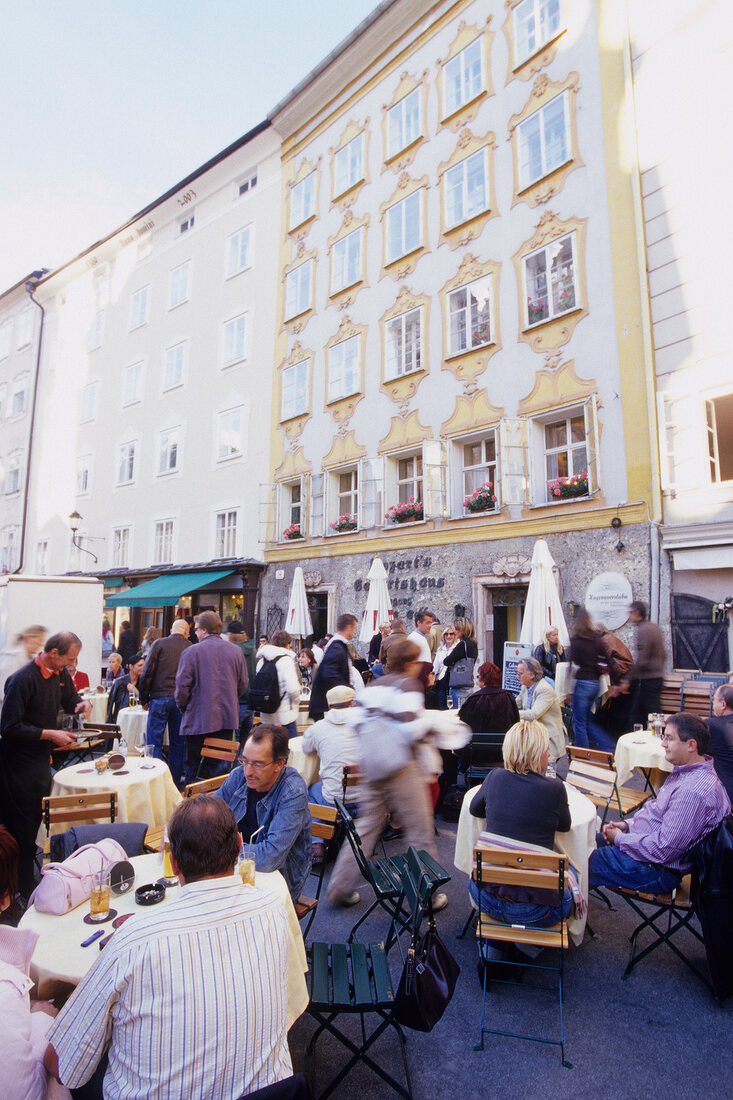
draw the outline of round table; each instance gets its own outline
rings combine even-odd
[[[615,760],[618,782],[622,785],[628,781],[636,768],[641,770],[655,793],[674,767],[667,761],[661,740],[648,730],[626,733],[618,738],[615,753]]]
[[[147,742],[147,730],[148,712],[139,706],[121,709],[118,714],[117,722],[120,727],[120,736],[127,742],[128,748],[139,748]],[[163,744],[168,744],[168,734],[166,725]]]
[[[595,805],[587,798],[573,787],[565,784],[571,816],[571,829],[567,832],[558,832],[555,836],[555,850],[566,855],[578,873],[581,890],[587,903],[588,891],[588,862],[590,854],[596,847],[595,837],[599,827]],[[485,818],[474,817],[469,811],[470,803],[481,787],[475,786],[466,792],[461,809],[456,837],[454,864],[458,870],[470,875],[473,870],[473,852],[480,833],[485,829]],[[580,917],[571,917],[568,922],[568,930],[571,938],[577,946],[583,941],[587,913]]]
[[[303,736],[289,739],[289,754],[287,763],[298,771],[309,787],[319,779],[320,775],[319,771],[320,761],[317,753],[304,753],[303,748]]]
[[[77,764],[63,769],[54,774],[51,792],[52,796],[77,794],[101,791],[116,791],[118,795],[118,821],[144,822],[149,826],[164,825],[181,798],[165,762],[157,759],[147,761],[137,757],[128,757],[124,770],[127,774],[114,773],[108,769],[98,774],[89,763]],[[52,833],[63,831],[68,826],[61,824],[51,828]],[[40,835],[45,839],[45,831],[42,826]],[[153,766],[143,769],[145,762]]]
[[[54,983],[62,982],[77,986],[100,954],[97,942],[86,948],[79,946],[95,930],[82,920],[89,911],[88,901],[62,916],[38,913],[32,905],[20,920],[20,928],[36,931],[39,937],[30,963],[30,976],[38,984],[38,997],[44,998],[52,995]],[[305,977],[307,965],[302,934],[286,884],[280,872],[256,872],[256,886],[266,887],[285,899],[288,922],[289,953],[288,1006],[288,1029],[309,1003]],[[156,880],[162,876],[162,854],[155,853],[132,858],[136,886]],[[127,894],[112,897],[111,904],[118,914],[135,913],[134,919],[147,911],[136,904],[132,888]],[[160,905],[172,904],[180,893],[176,888],[170,888]],[[98,926],[105,930],[105,935],[113,931],[111,922]]]
[[[109,693],[105,691],[104,693],[94,692],[85,692],[81,693],[83,700],[91,704],[91,713],[84,720],[90,723],[106,723],[107,708],[108,704]]]

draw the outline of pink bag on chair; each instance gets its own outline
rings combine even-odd
[[[41,871],[41,881],[31,896],[30,901],[39,912],[55,915],[62,915],[90,899],[94,874],[109,867],[112,863],[128,859],[125,850],[115,839],[107,838],[95,844],[84,845],[63,862],[44,865]]]

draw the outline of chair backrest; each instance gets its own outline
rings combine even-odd
[[[502,747],[505,734],[501,732],[481,732],[473,733],[469,748],[469,762],[467,772],[467,782],[469,787],[484,779],[490,770],[503,767]]]
[[[309,803],[309,809],[312,820],[312,836],[326,842],[332,840],[335,834],[338,815],[338,810],[333,807]]]
[[[422,865],[418,852],[413,846],[409,847],[401,873],[402,887],[404,898],[411,916],[411,931],[414,944],[419,934],[420,927],[428,907],[429,899],[433,889],[430,877]]]
[[[201,757],[220,760],[232,763],[236,760],[239,749],[239,745],[238,741],[233,739],[230,740],[210,737],[205,739],[201,751]]]
[[[351,801],[346,797],[349,790],[353,792],[361,783],[363,779],[362,773],[358,765],[344,765],[342,775],[342,790],[344,802]]]
[[[47,833],[52,825],[63,823],[82,823],[86,824],[107,822],[114,823],[118,810],[118,793],[111,790],[84,794],[57,796],[47,796],[42,799],[42,810],[43,822]]]
[[[570,759],[570,765],[566,781],[596,802],[601,798],[608,804],[615,792],[617,780],[613,753],[574,746],[569,746],[567,752]]]
[[[567,857],[561,853],[548,853],[526,850],[496,847],[489,844],[479,843],[474,850],[474,877],[479,888],[487,884],[516,886],[532,889],[543,889],[558,892],[561,906]]]
[[[352,817],[342,800],[336,798],[335,801],[338,814],[343,824],[347,838],[360,871],[370,884],[376,889],[374,878],[369,862],[365,856],[361,845],[361,841]]]
[[[121,731],[121,727],[115,723],[89,722],[84,722],[82,727],[84,731],[94,731],[114,737],[118,737]]]
[[[682,685],[681,692],[680,709],[706,719],[713,717],[712,705],[714,693],[718,685],[706,680],[699,680],[685,679]]]
[[[202,794],[208,794],[220,788],[228,777],[225,773],[219,776],[209,779],[191,783],[185,786],[183,794],[183,798],[190,798]]]

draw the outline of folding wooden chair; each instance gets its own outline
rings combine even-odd
[[[609,809],[618,814],[623,819],[638,808],[653,795],[648,790],[644,792],[618,784],[613,752],[588,749],[569,745],[567,751],[570,761],[570,765],[566,782],[579,790],[602,810],[601,825],[605,822]]]
[[[201,757],[197,773],[197,779],[200,779],[205,760],[209,759],[221,761],[228,763],[230,771],[237,758],[239,751],[239,744],[237,738],[227,739],[209,737],[205,739],[201,751]]]
[[[42,820],[47,834],[44,844],[44,859],[48,856],[50,849],[50,827],[60,824],[83,824],[114,823],[118,812],[118,793],[111,791],[100,791],[92,793],[57,796],[47,796],[42,799]]]
[[[484,1034],[500,1035],[560,1046],[563,1066],[573,1068],[565,1059],[563,1020],[563,974],[564,952],[568,945],[567,921],[563,917],[558,923],[548,927],[504,923],[493,919],[482,905],[481,888],[489,884],[549,890],[557,900],[557,905],[562,913],[565,884],[566,857],[560,854],[508,849],[479,844],[474,851],[474,877],[479,893],[478,919],[476,933],[480,946],[483,941],[529,945],[557,950],[557,965],[551,965],[534,962],[506,960],[504,965],[550,972],[557,974],[560,1016],[560,1039],[490,1028],[485,1025],[487,1002],[488,971],[484,970],[480,1041],[474,1049],[484,1050]],[[547,986],[522,981],[521,987],[548,990]],[[499,979],[499,984],[520,985],[519,981]]]
[[[151,853],[157,853],[161,851],[165,829],[165,825],[153,826],[149,827],[146,833],[143,846],[145,851]]]
[[[54,766],[66,767],[87,760],[93,759],[95,748],[105,752],[111,748],[113,740],[121,735],[119,725],[108,723],[83,723],[82,729],[78,732],[84,736],[84,740],[78,743],[63,747],[54,748],[53,752]]]
[[[316,883],[315,896],[311,898],[302,894],[295,904],[296,915],[300,921],[307,917],[306,922],[302,930],[304,940],[307,944],[307,936],[315,916],[321,893],[326,862],[325,857],[311,868],[311,877],[315,877]],[[338,813],[336,808],[308,803],[312,819],[312,836],[327,843],[335,836]]]
[[[395,928],[397,936],[408,927],[408,915],[403,906],[402,875],[406,854],[375,860],[366,857],[352,817],[341,800],[337,799],[336,805],[359,870],[374,893],[374,902],[352,927],[348,942],[352,943],[357,931],[376,908],[381,907],[390,916],[391,926],[386,946],[387,952],[395,942]],[[429,885],[435,890],[449,881],[451,875],[431,857],[428,852],[420,849],[419,854],[422,870],[426,873]]]
[[[473,734],[467,749],[468,756],[467,783],[468,788],[483,782],[490,770],[503,767],[502,747],[505,733],[489,732],[481,732]]]
[[[226,773],[212,778],[187,784],[184,788],[183,795],[184,798],[190,798],[198,795],[210,793],[220,788],[228,777]]]

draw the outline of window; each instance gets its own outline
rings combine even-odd
[[[101,347],[103,340],[105,311],[102,309],[96,313],[89,331],[88,340],[88,350],[92,351]]]
[[[250,243],[251,231],[250,226],[240,230],[228,238],[227,251],[228,249],[227,273],[228,277],[235,275],[250,266]]]
[[[359,228],[333,244],[332,263],[332,294],[360,280],[362,273],[362,229]]]
[[[520,190],[553,171],[569,159],[568,130],[568,94],[561,94],[528,117],[519,127],[519,158]]]
[[[183,384],[184,371],[185,343],[181,343],[167,349],[166,348],[165,357],[163,389],[167,391]]]
[[[127,405],[141,401],[142,397],[143,363],[139,362],[126,367],[124,374],[123,399],[123,405]]]
[[[560,26],[560,0],[524,0],[513,10],[514,33],[515,64],[519,65],[539,49],[556,34]]]
[[[360,357],[361,345],[359,336],[354,336],[331,347],[329,353],[328,403],[358,392],[360,387]]]
[[[86,455],[79,458],[77,463],[76,486],[76,493],[79,495],[84,494],[90,491],[91,471],[91,467],[92,455]]]
[[[228,558],[236,556],[237,548],[237,526],[238,514],[236,510],[216,513],[215,540],[215,558]]]
[[[308,378],[309,360],[304,360],[282,370],[282,396],[281,419],[286,420],[306,412],[308,407]]]
[[[0,534],[0,572],[12,572],[16,567],[17,531],[17,527],[5,527]]]
[[[486,496],[490,500],[491,496],[498,497],[496,432],[491,431],[481,439],[461,443],[463,511],[466,515],[491,509],[484,506]],[[490,484],[490,494],[483,494],[484,500],[478,500],[470,506],[467,502],[479,489]]]
[[[293,229],[307,220],[315,213],[315,188],[316,172],[312,171],[292,188],[291,197],[290,222],[290,228]]]
[[[556,317],[576,308],[578,301],[578,291],[576,279],[575,248],[575,234],[570,234],[554,241],[524,258],[525,285],[527,309],[527,325],[530,326]]]
[[[7,386],[4,384],[0,386],[0,421],[4,418],[6,414],[7,390]]]
[[[733,393],[705,401],[706,421],[710,475],[711,482],[716,483],[733,480]]]
[[[33,336],[34,318],[34,310],[30,305],[19,313],[16,335],[17,342],[16,346],[18,350],[31,344]]]
[[[302,480],[298,479],[297,481],[287,483],[282,486],[282,495],[283,499],[285,527],[294,526],[299,527],[301,534],[304,534],[304,501]]]
[[[22,451],[14,451],[9,455],[6,474],[5,489],[6,494],[12,494],[20,491],[21,485],[21,475]]]
[[[491,310],[492,282],[490,276],[485,276],[450,293],[448,297],[449,325],[449,353],[453,355],[478,347],[484,346],[492,342],[492,325]]]
[[[423,461],[422,454],[417,454],[397,458],[397,489],[398,503],[403,504],[422,502],[423,486]]]
[[[545,469],[547,484],[547,501],[551,501],[569,496],[580,496],[588,494],[588,452],[586,444],[585,418],[582,412],[572,414],[544,425],[544,441]],[[569,482],[575,479],[574,484],[567,485],[566,478]]]
[[[394,156],[413,142],[420,136],[420,89],[416,88],[391,108],[388,113],[388,158]]]
[[[95,418],[96,412],[98,382],[93,382],[88,384],[83,388],[81,396],[81,405],[80,418],[82,422],[90,421]]]
[[[35,573],[38,575],[48,575],[49,543],[49,539],[37,540],[36,549]]]
[[[14,380],[11,390],[10,401],[10,406],[8,412],[10,417],[20,416],[25,413],[26,409],[28,375],[24,374]]]
[[[476,97],[484,88],[483,63],[483,38],[477,38],[446,63],[443,70],[444,80],[444,97],[445,117],[449,116]]]
[[[245,347],[246,315],[243,314],[228,321],[224,325],[224,338],[223,365],[228,366],[241,361],[245,358]]]
[[[238,183],[238,195],[241,197],[254,189],[257,185],[258,180],[257,169],[253,169]]]
[[[8,321],[0,325],[0,359],[4,359],[10,355],[12,344],[12,322]]]
[[[241,457],[243,453],[242,437],[243,417],[242,406],[221,412],[218,417],[217,446],[217,459],[219,460]]]
[[[387,264],[417,249],[421,243],[421,228],[420,224],[421,206],[421,191],[416,191],[387,209]]]
[[[189,299],[189,286],[190,260],[171,271],[170,282],[169,307],[171,310]]]
[[[194,227],[195,221],[195,215],[192,211],[190,214],[178,222],[178,235],[181,235],[187,232]]]
[[[117,484],[121,485],[130,483],[134,480],[135,466],[135,454],[136,446],[135,442],[130,442],[122,445],[119,449]]]
[[[358,470],[354,468],[346,471],[337,471],[332,474],[332,510],[335,514],[333,520],[329,526],[331,530],[336,532],[354,530],[358,524],[359,508],[359,487]]]
[[[313,261],[308,261],[296,268],[288,274],[286,281],[286,319],[290,319],[306,311],[311,307]]]
[[[180,430],[175,428],[161,432],[159,440],[159,451],[158,474],[164,474],[175,472],[179,468],[180,434]]]
[[[155,522],[154,533],[154,561],[158,564],[168,564],[173,562],[173,547],[175,528],[175,521],[171,519]]]
[[[130,329],[135,329],[147,323],[149,319],[150,293],[150,286],[146,286],[133,293],[131,301]]]
[[[482,149],[455,165],[445,173],[446,226],[450,228],[470,219],[487,209],[489,204],[488,187],[488,157],[486,149]]]
[[[389,321],[386,325],[386,378],[392,379],[422,368],[421,345],[421,328],[422,312],[418,307]]]
[[[131,531],[130,527],[118,527],[113,529],[113,535],[112,544],[113,554],[112,567],[127,567],[129,564],[129,552]]]
[[[359,134],[335,153],[335,196],[339,196],[362,179],[364,175],[363,164],[363,134]]]

